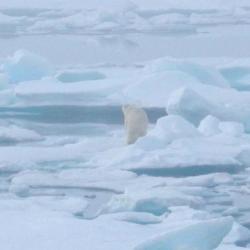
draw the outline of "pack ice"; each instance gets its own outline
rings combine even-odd
[[[250,6],[247,0],[232,1],[179,1],[109,0],[106,5],[100,0],[86,1],[74,0],[70,2],[50,0],[28,3],[22,0],[0,2],[0,36],[10,39],[8,43],[13,51],[3,50],[0,59],[0,248],[6,250],[118,250],[242,250],[250,248],[250,188],[249,184],[250,144],[250,94],[249,90],[250,68],[249,58],[179,58],[165,57],[126,64],[106,63],[87,65],[73,63],[56,65],[45,56],[42,49],[32,50],[33,41],[29,49],[19,49],[15,52],[13,40],[20,44],[30,36],[38,36],[39,44],[43,44],[45,36],[83,42],[100,43],[104,54],[109,54],[106,46],[112,43],[114,37],[122,43],[124,34],[131,49],[131,58],[141,49],[128,41],[131,36],[137,38],[138,33],[151,34],[179,34],[184,43],[188,33],[190,39],[197,38],[218,39],[221,30],[232,26],[229,33],[240,26],[248,27]],[[127,103],[144,108],[150,122],[147,134],[129,146],[125,144],[124,118],[120,108]],[[75,50],[73,46],[64,51],[66,57]],[[210,37],[210,29],[215,29],[217,33]],[[150,58],[157,58],[152,51]],[[87,57],[89,51],[81,51]]]

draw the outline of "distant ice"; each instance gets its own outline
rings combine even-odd
[[[183,0],[178,2],[171,0],[164,1],[158,0],[152,4],[144,0],[120,0],[116,1],[112,0],[106,1],[104,5],[100,0],[86,1],[75,0],[69,3],[64,0],[46,0],[41,3],[37,0],[30,3],[23,0],[8,0],[10,1],[0,3],[0,15],[1,35],[17,35],[21,36],[27,34],[59,34],[63,33],[92,34],[112,34],[121,32],[126,33],[133,31],[148,32],[188,33],[193,33],[200,32],[200,27],[205,27],[213,25],[235,25],[248,23],[249,8],[249,3],[245,0],[240,0],[236,2],[231,0],[224,4],[222,0],[217,0],[210,3],[204,0],[197,2],[190,0]]]
[[[0,128],[0,242],[3,250],[70,250],[136,250],[239,250],[248,249],[250,245],[250,189],[249,185],[250,157],[250,83],[249,38],[250,4],[248,0],[199,0],[154,0],[90,0],[48,0],[40,1],[10,0],[0,2]],[[140,105],[148,114],[150,122],[148,134],[132,145],[124,145],[125,134],[121,106],[126,103]]]

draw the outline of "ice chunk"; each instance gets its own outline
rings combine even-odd
[[[235,122],[221,122],[219,125],[220,130],[224,133],[232,136],[239,136],[243,134],[244,134],[245,130],[243,125],[241,123]]]
[[[156,187],[152,188],[151,177],[147,177],[146,176],[137,178],[133,186],[127,188],[127,192],[125,194],[115,195],[111,198],[109,202],[105,205],[100,214],[114,213],[125,212],[134,212],[151,214],[155,216],[162,216],[164,217],[170,213],[170,206],[184,206],[199,207],[203,202],[201,198],[196,196],[196,197],[191,194],[185,193],[184,189],[187,189],[187,185],[182,189],[176,186],[182,186],[182,184],[174,186],[164,186]]]
[[[135,146],[145,150],[156,150],[164,147],[169,143],[170,143],[175,140],[180,138],[197,137],[200,135],[198,130],[190,123],[182,118],[182,117],[174,115],[168,115],[170,116],[166,116],[159,119],[158,120],[154,129],[150,131],[148,135],[144,137],[139,139],[135,144]]]
[[[12,143],[28,141],[35,141],[42,140],[43,138],[43,137],[34,131],[30,130],[15,126],[16,125],[12,125],[8,127],[0,127],[0,143]]]
[[[0,91],[0,105],[4,106],[14,104],[16,101],[16,95],[13,89],[7,88],[8,89],[4,89]]]
[[[197,93],[193,90],[188,88],[180,88],[173,92],[170,97],[167,104],[167,113],[170,114],[174,114],[179,115],[196,125],[198,125],[201,120],[205,117],[210,114],[212,114],[215,112],[216,108],[204,98]]]
[[[145,198],[147,199],[142,199],[137,201],[134,208],[134,211],[141,212],[145,212],[150,213],[154,215],[159,216],[164,214],[169,211],[168,208],[166,201],[164,199],[154,198]]]
[[[250,149],[248,148],[244,150],[243,150],[238,154],[237,159],[245,166],[249,167],[250,161]]]
[[[158,236],[136,247],[135,250],[181,250],[212,250],[216,248],[220,244],[223,239],[230,231],[232,229],[233,221],[231,218],[223,218],[221,219],[216,219],[208,221],[201,222],[187,227]]]
[[[135,202],[130,196],[126,195],[114,195],[116,196],[112,196],[111,200],[108,202],[101,212],[102,214],[107,213],[117,213],[127,211],[133,211],[133,209]]]
[[[249,91],[250,89],[250,72],[249,74],[241,78],[241,88],[237,88],[240,90],[245,90]]]
[[[168,112],[171,114],[179,114],[197,126],[207,115],[212,115],[224,121],[234,121],[243,123],[247,132],[250,131],[250,95],[248,91],[238,91],[232,88],[225,88],[204,84],[198,79],[193,76],[181,71],[175,70],[164,70],[157,72],[146,72],[142,79],[135,79],[135,83],[130,84],[127,88],[123,89],[121,94],[132,102],[139,102],[142,106],[163,107],[167,105]]]
[[[250,90],[249,78],[250,74],[250,69],[248,66],[236,64],[234,63],[230,65],[226,65],[220,68],[220,71],[224,78],[228,80],[228,81],[232,87],[238,90]]]
[[[143,105],[150,106],[155,106],[160,107],[164,106],[167,102],[169,97],[173,91],[179,88],[187,86],[194,86],[201,85],[199,81],[193,77],[185,73],[177,71],[167,71],[165,72],[157,72],[146,76],[142,79],[134,84],[131,85],[125,89],[124,89],[123,93],[129,100],[134,101],[139,101],[143,103]]]
[[[210,67],[206,66],[206,67],[201,65],[185,61],[178,60],[169,58],[162,58],[156,60],[152,62],[146,67],[146,71],[156,72],[167,71],[179,71],[191,76],[195,78],[204,84],[213,85],[221,87],[229,87],[229,83],[225,80],[219,71]]]
[[[211,115],[209,115],[203,119],[200,123],[199,127],[198,128],[199,131],[206,136],[212,136],[220,133],[221,132],[219,128],[220,122],[220,120],[215,117]]]
[[[234,223],[232,229],[228,235],[227,235],[223,241],[223,243],[230,244],[236,243],[248,242],[250,238],[250,230],[247,228],[237,223]]]
[[[197,129],[190,123],[184,119],[180,116],[174,115],[168,115],[170,116],[166,116],[159,119],[158,120],[155,127],[151,132],[151,134],[168,142],[181,138],[195,137],[199,137],[199,133]]]
[[[235,136],[235,137],[243,135],[245,131],[243,124],[236,122],[228,121],[224,121],[222,122],[214,116],[209,115],[204,119],[202,120],[199,126],[198,130],[203,134],[206,136],[212,136],[221,133],[231,136]]]
[[[22,184],[11,185],[9,188],[9,192],[16,194],[18,196],[23,197],[27,197],[29,194],[29,186],[25,184],[21,183]]]
[[[15,54],[11,57],[7,58],[6,62],[3,65],[3,70],[6,72],[12,83],[16,83],[24,81],[37,80],[50,75],[53,73],[53,68],[47,60],[38,55],[37,55],[25,50],[19,50],[15,52]]]
[[[5,89],[8,88],[9,79],[8,78],[5,74],[1,73],[0,74],[0,91]]]
[[[61,211],[70,213],[75,215],[83,211],[88,206],[88,202],[84,198],[78,197],[71,197],[67,196],[63,197],[45,197],[47,196],[40,198],[34,197],[30,197],[29,200],[30,200],[36,205],[45,209],[49,209],[50,210],[59,212]]]
[[[98,80],[106,78],[105,75],[97,71],[88,71],[84,72],[80,71],[64,71],[66,72],[62,72],[57,75],[57,79],[62,82],[67,83],[85,81],[94,80]]]
[[[162,222],[162,218],[154,215],[150,213],[136,212],[128,212],[120,214],[117,217],[117,219],[128,222],[145,225],[150,224],[155,224],[160,223]]]

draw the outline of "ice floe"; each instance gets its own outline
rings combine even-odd
[[[228,234],[232,227],[232,221],[229,217],[229,219],[225,219],[203,222],[199,224],[193,225],[183,229],[172,232],[166,233],[165,235],[159,236],[152,240],[142,244],[135,248],[135,250],[151,250],[156,249],[163,250],[186,249],[192,249],[211,250],[216,248],[222,241],[226,234]]]
[[[39,141],[43,139],[43,137],[34,131],[19,127],[14,125],[11,125],[7,127],[0,127],[0,144],[5,143],[11,143],[24,142]]]
[[[37,80],[49,75],[52,74],[53,70],[52,67],[49,62],[45,59],[28,51],[22,50],[20,50],[15,52],[15,54],[11,57],[7,58],[6,62],[4,63],[2,67],[4,71],[8,76],[11,82],[15,83],[25,81],[33,80]]]
[[[180,88],[182,89],[178,89],[172,93],[168,101],[167,106],[167,113],[171,115],[171,114],[175,114],[180,115],[189,121],[197,125],[203,118],[210,114],[213,114],[217,112],[217,108],[212,104],[198,94],[194,91],[190,89],[186,88]]]

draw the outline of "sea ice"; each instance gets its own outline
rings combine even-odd
[[[161,107],[165,106],[172,92],[177,89],[182,87],[189,86],[194,86],[202,84],[198,80],[191,76],[183,72],[179,71],[163,71],[159,72],[155,72],[150,74],[145,74],[142,79],[138,81],[134,84],[125,88],[122,93],[127,97],[128,100],[135,102],[139,101],[142,105],[149,106]]]
[[[217,134],[222,133],[225,135],[238,137],[244,135],[245,131],[243,124],[239,123],[240,122],[226,121],[221,121],[215,117],[211,115],[209,115],[203,119],[200,123],[199,127],[198,128],[200,132],[206,136],[212,136]]]
[[[9,87],[8,82],[9,84],[9,79],[5,74],[1,73],[0,74],[0,91],[8,88]]]
[[[11,143],[24,142],[39,141],[43,139],[43,137],[34,131],[19,127],[14,125],[11,125],[7,127],[0,127],[0,144],[3,143]]]
[[[62,82],[66,83],[77,82],[94,80],[98,80],[106,78],[105,75],[97,71],[66,71],[62,72],[57,75],[57,79]]]
[[[242,91],[246,90],[248,91],[250,90],[249,79],[250,73],[250,69],[249,64],[241,65],[241,62],[235,62],[230,64],[224,65],[222,65],[219,69],[224,78],[227,79],[231,86],[232,87],[238,90]]]
[[[135,248],[135,250],[173,250],[180,249],[191,250],[189,249],[196,250],[212,250],[216,248],[220,244],[223,239],[230,231],[232,229],[233,221],[231,218],[224,218],[222,219],[217,219],[209,221],[206,221],[186,227],[186,228],[167,233],[163,235],[154,238],[142,244]]]
[[[220,120],[215,117],[211,115],[209,115],[203,119],[200,123],[198,129],[203,135],[208,136],[212,136],[220,133],[221,132],[219,128],[220,122]]]
[[[175,71],[182,72],[190,76],[195,78],[199,81],[204,84],[213,85],[226,88],[229,87],[228,81],[224,79],[220,72],[215,69],[209,68],[209,66],[204,67],[204,66],[186,61],[187,62],[176,59],[166,58],[163,58],[153,61],[146,66],[145,71],[146,72],[152,72],[157,73],[155,72],[170,71]]]
[[[208,1],[180,0],[107,0],[104,5],[103,0],[49,0],[39,1],[9,0],[0,2],[0,36],[6,36],[0,61],[0,113],[1,117],[0,136],[0,244],[4,250],[53,250],[57,249],[118,250],[241,250],[249,248],[250,237],[249,230],[238,223],[249,227],[249,191],[250,137],[247,133],[250,129],[250,74],[249,61],[230,63],[230,58],[189,58],[183,59],[163,58],[148,62],[143,61],[161,54],[196,55],[212,52],[206,50],[211,41],[219,39],[223,46],[225,40],[230,44],[219,54],[224,55],[225,51],[231,56],[248,50],[223,34],[238,29],[248,30],[250,7],[249,0]],[[123,140],[121,105],[125,103],[138,104],[146,108],[152,123],[159,119],[155,124],[150,124],[149,133],[133,145],[125,146]],[[55,68],[45,59],[28,51],[20,50],[6,59],[1,57],[24,42],[31,49],[47,54],[61,64],[73,60],[74,65]],[[82,63],[104,60],[103,64],[86,67],[75,65],[77,59]],[[162,40],[167,49],[157,48],[152,54],[152,46]],[[180,40],[182,51],[172,51],[173,42]],[[169,37],[156,37],[152,32],[176,34]],[[70,53],[63,50],[66,45],[78,44]],[[246,31],[243,44],[247,43],[248,36]],[[215,30],[217,34],[210,36],[211,30]],[[126,55],[126,60],[120,55],[120,51]],[[228,53],[230,46],[237,48]],[[134,65],[135,59],[143,59]],[[105,60],[118,63],[113,65]],[[53,46],[48,41],[56,41]],[[64,54],[57,57],[60,50]]]
[[[210,103],[205,99],[193,90],[188,88],[180,88],[182,89],[178,89],[172,93],[168,101],[167,106],[167,113],[170,114],[180,115],[192,123],[196,125],[198,125],[201,120],[208,115],[216,113],[217,109],[214,105]]]
[[[184,119],[180,116],[176,115],[168,115],[157,120],[157,122],[154,129],[151,130],[150,133],[151,136],[154,136],[161,140],[162,140],[167,143],[169,143],[173,141],[174,140],[181,138],[186,138],[190,137],[194,138],[195,137],[199,137],[199,133],[197,129],[190,123]]]
[[[157,122],[154,128],[150,131],[148,135],[139,139],[135,144],[135,146],[139,148],[147,151],[160,149],[166,147],[166,145],[170,143],[175,140],[180,138],[195,137],[199,136],[199,132],[192,124],[185,120],[180,116],[174,115],[168,115],[168,116],[160,118]]]
[[[37,80],[50,75],[53,73],[53,68],[47,60],[40,56],[25,50],[17,50],[13,56],[7,58],[7,59],[2,66],[4,71],[8,76],[10,80],[12,83],[16,83],[24,81]]]
[[[146,213],[139,211],[141,212],[131,212],[121,213],[117,215],[117,219],[124,221],[125,221],[129,222],[143,225],[154,224],[160,223],[162,222],[162,218],[158,216],[156,216],[150,213]]]
[[[225,121],[219,124],[219,129],[223,132],[221,133],[227,134],[233,136],[239,136],[243,135],[245,131],[244,127],[241,123],[237,122],[233,122]]]

